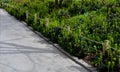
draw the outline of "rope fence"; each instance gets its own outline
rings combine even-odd
[[[96,41],[87,37],[80,35],[80,37],[84,39],[93,43],[95,43],[101,45],[104,49],[104,45],[108,43],[107,42],[109,42],[109,40],[105,40],[107,41],[103,43]],[[2,2],[2,5],[5,6],[16,9],[18,8],[16,7],[13,5],[12,5],[5,3]],[[29,14],[30,14],[28,10],[26,10],[26,17],[28,20]],[[36,13],[34,15],[35,21],[36,23],[37,18],[37,14]],[[114,50],[118,50],[115,48],[110,46],[109,48],[113,49]],[[88,47],[90,47],[89,45]],[[91,48],[93,48],[92,46]]]

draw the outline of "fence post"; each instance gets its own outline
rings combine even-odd
[[[49,24],[49,18],[46,18],[46,28]]]
[[[67,26],[67,30],[70,31],[71,29],[71,27],[69,26]]]
[[[28,11],[26,11],[26,19],[28,19],[28,15],[29,15]]]
[[[34,22],[36,25],[37,21],[37,14],[35,12],[34,17]]]
[[[110,48],[110,41],[109,40],[105,40],[105,42],[103,44],[103,54],[105,54],[106,50]]]

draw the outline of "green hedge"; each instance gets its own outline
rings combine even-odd
[[[11,5],[16,5],[15,7],[5,6],[4,7],[6,10],[20,20],[23,20],[27,22],[27,24],[31,26],[36,30],[40,32],[45,36],[47,37],[52,41],[61,45],[61,47],[72,55],[79,57],[77,58],[82,58],[91,62],[91,64],[98,68],[99,72],[119,72],[120,70],[120,38],[119,40],[120,34],[120,1],[116,0],[95,0],[97,1],[91,0],[83,0],[79,1],[74,1],[71,3],[70,1],[69,3],[63,2],[62,8],[58,10],[58,9],[55,8],[55,5],[53,1],[49,1],[41,2],[42,1],[36,2],[28,2],[22,3],[22,2],[15,4],[17,3],[13,2],[7,3]],[[28,13],[28,17],[26,17],[26,12]]]

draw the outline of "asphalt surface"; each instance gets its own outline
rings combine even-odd
[[[21,22],[17,20],[12,16],[7,13],[4,9],[0,9],[0,72],[87,72],[84,68],[74,62],[66,56],[63,54],[53,46],[40,37],[30,30]]]

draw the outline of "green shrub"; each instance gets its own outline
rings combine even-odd
[[[69,0],[66,0],[64,1],[61,9],[56,9],[55,6],[54,2],[51,0],[43,2],[44,1],[34,1],[30,2],[22,3],[21,2],[16,4],[15,2],[9,3],[7,4],[15,5],[17,6],[13,8],[8,6],[3,6],[10,14],[14,15],[18,19],[26,21],[28,25],[32,26],[34,29],[40,32],[45,36],[47,37],[52,41],[61,45],[61,47],[72,55],[76,56],[79,58],[84,58],[92,62],[90,63],[92,64],[98,68],[99,72],[103,72],[104,71],[109,72],[113,72],[120,71],[120,48],[119,50],[120,45],[120,41],[119,36],[120,38],[120,6],[120,1],[116,0],[99,0],[93,1],[95,0],[86,0],[74,1],[69,3],[65,2]],[[107,41],[109,42],[107,48],[104,46]],[[26,16],[26,11],[28,11],[28,19]],[[105,43],[104,41],[105,39]]]

